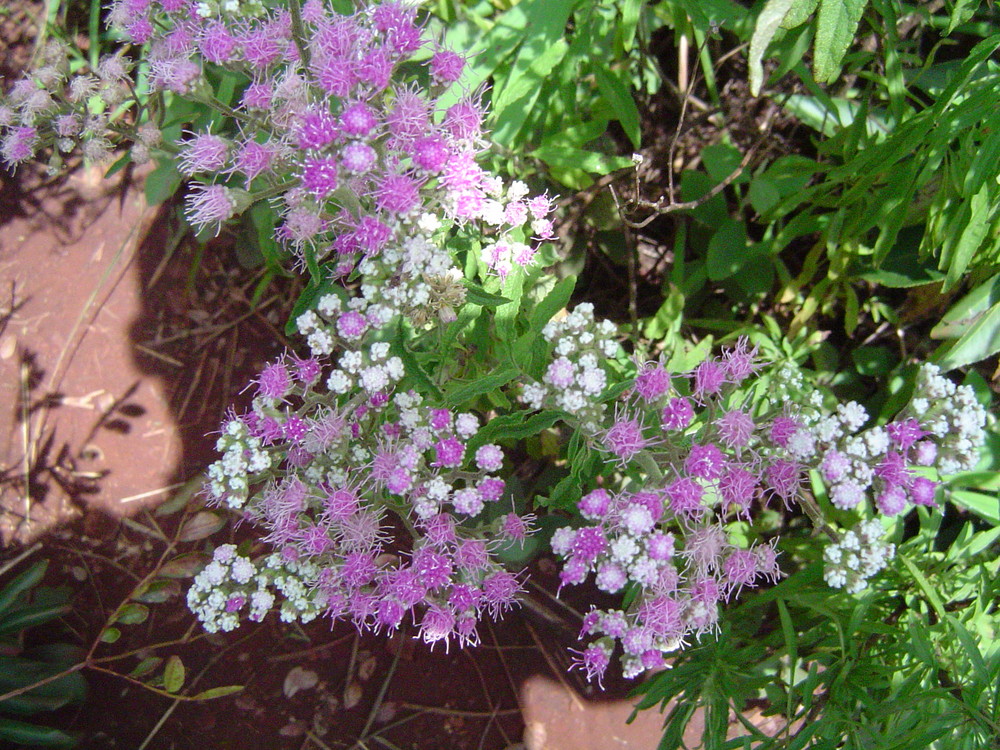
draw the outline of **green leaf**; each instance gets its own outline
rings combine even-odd
[[[168,578],[187,578],[195,576],[210,560],[210,556],[202,552],[191,552],[177,556],[163,565],[158,572],[159,575]]]
[[[126,151],[123,155],[116,160],[107,170],[102,178],[107,180],[122,170],[125,166],[131,162],[131,151]]]
[[[133,677],[137,679],[141,678],[155,671],[164,661],[162,657],[150,656],[141,660],[129,674]]]
[[[851,356],[857,370],[860,374],[869,377],[877,377],[886,375],[898,361],[898,356],[895,351],[883,346],[871,345],[857,347],[852,351]]]
[[[952,249],[942,249],[942,259],[950,258],[943,289],[948,290],[957,284],[966,271],[976,252],[982,244],[993,222],[995,207],[989,184],[984,184],[972,197],[969,203],[969,217]]]
[[[728,278],[739,271],[746,262],[748,254],[748,240],[745,224],[730,219],[723,223],[710,239],[707,252],[706,265],[709,280],[717,281]]]
[[[308,310],[315,308],[322,297],[330,293],[337,294],[343,303],[347,303],[347,293],[341,285],[328,278],[324,278],[318,281],[310,279],[296,301],[285,325],[285,334],[289,336],[296,335],[298,331],[296,322],[299,317]]]
[[[9,612],[0,619],[0,634],[15,633],[19,631],[43,624],[72,611],[72,607],[65,603],[54,603],[47,602],[39,604],[28,606]]]
[[[528,54],[532,62],[530,67],[522,73],[513,70],[509,79],[510,83],[503,89],[494,110],[495,116],[494,139],[500,144],[510,146],[533,110],[547,78],[555,66],[559,64],[566,55],[570,45],[561,38],[556,40],[539,54],[536,49],[529,51],[526,44],[522,50],[522,54]],[[554,4],[560,0],[545,0],[549,3]]]
[[[77,742],[76,738],[60,730],[6,718],[0,717],[0,739],[21,745],[35,747],[58,748],[65,748],[74,746]]]
[[[148,618],[149,612],[149,608],[141,604],[133,602],[125,605],[119,611],[113,622],[117,622],[127,625],[134,625],[143,623]]]
[[[748,195],[751,205],[758,215],[762,216],[766,214],[769,209],[779,202],[781,198],[781,194],[776,185],[762,175],[752,179],[749,186]]]
[[[820,83],[832,83],[839,74],[841,62],[853,40],[856,30],[869,0],[821,0],[818,13],[815,43],[813,69],[816,81]]]
[[[121,632],[118,628],[112,627],[108,627],[101,633],[100,638],[101,642],[109,644],[115,643],[121,637]]]
[[[520,440],[535,435],[552,426],[566,416],[563,412],[548,410],[536,413],[526,418],[524,412],[518,412],[497,417],[491,420],[468,442],[467,453],[471,455],[481,446],[487,443],[509,440]]]
[[[786,15],[781,24],[781,28],[788,30],[793,29],[802,24],[809,18],[818,6],[819,0],[797,0]]]
[[[763,80],[763,73],[762,60],[768,46],[781,26],[783,21],[795,5],[797,0],[768,0],[758,17],[756,21],[750,43],[748,55],[749,79],[752,96],[759,96]],[[798,0],[799,4],[804,4],[803,0]]]
[[[621,10],[621,20],[618,26],[618,32],[620,36],[622,48],[625,52],[629,52],[634,46],[634,40],[644,4],[644,0],[624,0]]]
[[[481,376],[468,383],[458,385],[445,394],[445,401],[449,406],[456,407],[469,402],[481,395],[497,390],[518,377],[520,373],[519,369],[514,367],[508,367],[490,375]]]
[[[202,510],[184,522],[177,539],[181,542],[188,542],[200,540],[212,535],[225,526],[227,519],[224,515],[212,511]]]
[[[946,615],[943,603],[940,596],[920,570],[904,555],[898,555],[899,558],[910,573],[917,585],[933,608],[939,619],[945,619]]]
[[[601,95],[610,106],[626,134],[636,149],[640,147],[641,134],[639,113],[629,87],[614,73],[602,63],[596,65],[593,69]]]
[[[35,563],[29,568],[21,573],[0,591],[0,615],[2,615],[21,594],[35,587],[43,578],[48,566],[48,560],[42,560]]]
[[[990,495],[968,490],[954,489],[949,494],[952,502],[973,512],[993,524],[1000,524],[1000,498],[996,494]]]
[[[164,689],[170,693],[176,693],[182,688],[185,680],[185,668],[180,658],[176,655],[171,655],[167,660],[164,669],[163,679]]]
[[[945,372],[981,361],[1000,351],[1000,302],[998,302],[976,320],[962,337],[941,357],[937,358],[938,364]]]
[[[1000,272],[977,287],[952,306],[930,333],[931,337],[935,339],[950,339],[957,338],[966,333],[971,326],[980,319],[993,307],[1000,301]]]
[[[209,689],[201,692],[193,696],[194,700],[211,700],[227,696],[244,690],[246,686],[238,685],[229,685]]]
[[[539,159],[551,167],[567,169],[582,169],[588,172],[600,175],[605,175],[620,169],[629,168],[634,166],[630,157],[608,155],[571,147],[554,146],[543,146],[530,153],[532,156]]]
[[[163,603],[180,595],[181,591],[179,584],[176,580],[157,579],[151,582],[141,593],[137,594],[134,598],[138,601],[150,604],[154,604]]]
[[[542,301],[538,303],[532,311],[529,324],[529,330],[536,333],[540,333],[548,322],[560,311],[568,305],[576,283],[576,276],[569,276],[559,280]]]
[[[726,143],[719,143],[702,148],[701,155],[706,171],[715,182],[722,182],[726,179],[740,167],[743,158],[741,152],[736,148]],[[749,178],[745,171],[734,180],[733,184],[741,184],[747,182]]]
[[[156,168],[145,178],[144,189],[147,203],[152,206],[165,202],[175,194],[183,182],[183,177],[177,169],[175,162],[171,159],[166,158],[159,161]]]
[[[479,285],[467,280],[463,281],[466,290],[466,302],[493,309],[511,301],[500,295],[488,293]]]

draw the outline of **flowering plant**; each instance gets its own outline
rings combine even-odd
[[[554,276],[553,199],[519,180],[506,181],[480,165],[490,146],[483,92],[462,90],[465,57],[436,41],[411,3],[375,2],[342,14],[320,0],[272,4],[254,0],[115,0],[111,23],[145,52],[135,77],[127,54],[106,55],[93,72],[69,75],[64,47],[47,47],[41,68],[13,86],[0,106],[3,160],[12,167],[47,149],[58,156],[80,147],[86,159],[99,160],[129,141],[128,160],[170,159],[190,182],[185,212],[194,229],[214,231],[252,206],[269,206],[289,264],[311,277],[290,324],[305,345],[273,362],[255,379],[252,407],[224,422],[205,489],[206,499],[252,527],[256,545],[220,544],[188,592],[187,603],[208,631],[227,631],[278,608],[282,620],[346,619],[361,629],[392,634],[410,617],[424,642],[475,646],[482,617],[496,618],[517,606],[524,575],[501,564],[498,548],[524,543],[542,511],[558,521],[549,546],[561,563],[561,587],[593,582],[602,592],[625,595],[621,609],[593,609],[585,615],[575,665],[599,682],[616,656],[626,677],[663,670],[682,649],[720,632],[720,609],[753,587],[784,576],[779,536],[759,521],[769,512],[809,522],[825,541],[809,538],[829,586],[857,596],[893,562],[895,522],[911,507],[934,508],[944,502],[943,476],[975,467],[987,416],[970,386],[956,386],[931,365],[921,365],[912,399],[888,420],[874,420],[858,402],[840,403],[808,382],[795,364],[763,356],[750,337],[738,337],[717,356],[698,354],[690,362],[642,357],[644,346],[585,302],[571,303],[575,279]],[[523,497],[511,490],[509,446],[544,432],[557,439],[560,479]],[[165,138],[164,104],[185,99],[211,107],[219,116],[170,143]]]

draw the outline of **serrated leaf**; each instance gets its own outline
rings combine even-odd
[[[244,690],[246,686],[238,685],[231,685],[227,686],[221,686],[203,691],[194,696],[194,700],[211,700],[227,696]]]
[[[793,29],[802,24],[812,15],[818,5],[819,0],[796,0],[784,18],[781,24],[781,28],[788,30]]]
[[[539,433],[553,425],[564,417],[563,412],[547,410],[532,415],[526,418],[524,412],[518,412],[497,417],[488,422],[468,443],[467,452],[472,455],[477,448],[487,443],[509,440],[519,440]]]
[[[763,80],[763,73],[762,60],[768,46],[781,26],[782,22],[791,10],[797,0],[769,0],[766,4],[757,18],[748,53],[749,80],[752,96],[759,96]]]
[[[178,536],[179,542],[189,542],[207,538],[225,526],[227,520],[225,516],[212,511],[203,510],[198,512],[184,523]]]
[[[490,375],[484,375],[476,378],[470,382],[459,386],[446,393],[445,400],[448,405],[455,407],[465,404],[482,395],[496,390],[517,378],[520,374],[519,369],[512,367],[508,367]]]
[[[813,70],[816,81],[820,83],[832,83],[839,73],[841,62],[853,40],[862,15],[869,0],[821,0],[817,18],[817,27],[815,41]]]
[[[202,552],[189,552],[174,558],[163,565],[158,572],[160,576],[168,578],[186,578],[195,576],[209,561],[211,557],[207,554]]]
[[[166,662],[163,675],[164,690],[170,693],[176,693],[182,688],[185,680],[185,668],[180,658],[176,655],[171,655]]]
[[[496,308],[511,301],[500,295],[487,292],[480,286],[466,280],[462,282],[466,289],[466,302],[482,306],[488,308]]]

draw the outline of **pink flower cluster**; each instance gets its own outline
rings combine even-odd
[[[626,611],[594,610],[587,617],[582,635],[595,639],[575,659],[588,677],[600,680],[620,644],[623,671],[629,677],[664,666],[664,655],[716,627],[719,605],[745,588],[779,576],[775,543],[737,544],[725,531],[730,521],[750,518],[753,506],[776,497],[788,509],[800,501],[801,487],[808,471],[816,472],[827,484],[830,502],[836,510],[891,516],[902,512],[910,505],[934,505],[938,483],[926,476],[930,467],[942,473],[974,465],[974,446],[981,444],[985,414],[969,388],[953,386],[928,364],[922,368],[912,403],[887,426],[867,426],[869,415],[858,403],[842,403],[832,412],[823,408],[823,398],[785,366],[770,374],[766,389],[753,377],[762,366],[746,339],[740,339],[734,347],[701,363],[685,378],[673,378],[661,362],[641,362],[631,387],[620,396],[613,421],[597,430],[579,424],[596,448],[607,455],[616,470],[635,480],[628,491],[615,494],[601,487],[586,494],[577,503],[582,522],[556,531],[551,549],[562,559],[561,585],[579,585],[593,575],[598,588],[613,594],[632,586],[637,593]],[[893,549],[872,537],[871,548],[881,550],[879,564],[863,567],[856,556],[838,552],[827,556],[827,579],[856,593],[884,566]]]
[[[529,531],[527,520],[512,514],[493,514],[495,521],[484,520],[484,509],[505,497],[505,482],[496,475],[504,466],[503,451],[491,443],[468,447],[481,427],[476,415],[427,406],[415,392],[363,391],[341,396],[322,387],[318,360],[283,359],[269,365],[255,382],[257,391],[252,410],[224,425],[224,457],[210,468],[210,498],[241,510],[285,565],[312,572],[305,584],[311,608],[318,604],[331,619],[349,618],[360,628],[392,632],[412,615],[426,643],[456,639],[461,645],[477,643],[477,623],[484,614],[495,618],[514,605],[521,583],[492,556],[496,542],[520,542]],[[208,584],[201,580],[196,612],[211,612]],[[270,453],[271,461],[258,459],[262,447]]]
[[[319,257],[340,256],[340,262],[377,255],[407,236],[407,226],[422,212],[441,213],[454,222],[476,221],[487,234],[482,258],[485,265],[504,276],[514,265],[531,263],[535,250],[524,237],[546,240],[553,236],[549,200],[542,195],[530,199],[520,182],[507,187],[480,167],[476,158],[487,143],[483,130],[484,111],[476,95],[466,95],[445,108],[437,99],[462,77],[466,59],[453,51],[431,47],[412,3],[375,2],[346,17],[332,12],[319,0],[305,2],[297,19],[286,9],[268,11],[252,0],[240,0],[240,13],[229,10],[230,5],[190,0],[116,0],[112,21],[136,43],[149,43],[152,86],[198,100],[211,94],[203,70],[212,64],[243,73],[250,81],[232,112],[241,134],[227,137],[207,132],[190,133],[180,146],[181,171],[207,186],[192,195],[187,217],[198,226],[219,225],[232,215],[232,181],[239,181],[251,192],[277,193],[283,221],[278,234],[298,254],[310,247]],[[425,69],[423,77],[413,72],[414,63]]]

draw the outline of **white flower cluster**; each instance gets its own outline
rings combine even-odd
[[[845,589],[848,593],[857,594],[866,588],[867,581],[885,567],[895,554],[895,548],[893,544],[880,541],[884,529],[878,519],[870,519],[859,524],[855,528],[844,533],[839,542],[828,545],[824,551],[824,578],[831,587]]]
[[[222,458],[214,462],[208,469],[208,490],[213,499],[225,503],[233,509],[241,508],[247,500],[249,489],[249,477],[266,470],[272,466],[271,454],[263,450],[259,439],[250,435],[243,420],[234,419],[224,424],[222,436],[216,442],[216,450],[222,454]]]
[[[385,342],[375,342],[366,351],[347,351],[341,355],[338,368],[332,371],[326,382],[327,387],[332,393],[341,394],[352,392],[359,386],[370,395],[386,390],[397,383],[406,374],[400,357],[390,356],[390,345]]]
[[[306,561],[286,561],[277,553],[269,555],[258,568],[249,558],[238,555],[236,545],[226,543],[215,550],[212,561],[196,576],[187,596],[187,605],[210,633],[231,631],[239,626],[242,612],[246,611],[251,621],[260,622],[272,607],[276,599],[272,586],[283,598],[280,611],[281,619],[286,622],[299,621],[306,623],[314,619],[325,610],[326,601],[314,586],[321,570],[316,564]]]
[[[369,331],[383,329],[399,315],[409,318],[417,327],[423,327],[436,318],[444,322],[456,320],[456,311],[464,302],[466,294],[461,271],[455,266],[449,251],[433,238],[441,227],[440,219],[432,214],[421,214],[413,224],[401,224],[398,232],[401,238],[397,244],[386,248],[381,253],[363,258],[357,267],[362,277],[360,295],[344,303],[338,295],[330,293],[320,298],[316,309],[307,311],[297,318],[296,325],[301,334],[305,336],[314,356],[327,356],[340,347],[350,347],[360,341]]]
[[[456,319],[456,311],[465,301],[465,288],[462,284],[463,275],[455,265],[450,251],[433,238],[442,226],[441,220],[434,214],[424,213],[411,225],[401,224],[400,231],[401,238],[398,245],[386,248],[379,254],[366,257],[359,264],[358,269],[364,278],[360,288],[366,316],[384,325],[398,314],[406,317],[419,327],[426,325],[435,317],[443,322],[450,322]]]
[[[552,359],[547,368],[541,383],[527,383],[523,389],[520,399],[532,409],[551,408],[561,409],[579,418],[584,431],[597,432],[606,406],[599,399],[607,384],[607,374],[600,363],[615,356],[619,346],[615,340],[616,326],[608,320],[595,321],[592,304],[582,303],[562,319],[550,321],[542,331],[544,337],[553,347]]]
[[[188,607],[199,619],[208,632],[228,632],[238,627],[240,620],[239,611],[248,606],[250,619],[260,622],[274,603],[274,596],[267,589],[268,577],[257,568],[249,558],[238,555],[236,545],[226,544],[216,548],[212,561],[196,576],[187,596]]]
[[[280,617],[283,622],[291,622],[298,621],[304,624],[310,622],[325,611],[327,604],[326,598],[315,585],[322,568],[314,562],[301,558],[297,561],[287,561],[278,553],[273,553],[266,558],[264,572],[268,580],[282,596],[283,600],[280,609]]]
[[[985,439],[986,411],[976,398],[973,389],[968,385],[958,386],[943,376],[936,365],[926,363],[919,369],[914,396],[907,408],[938,441],[936,466],[943,475],[974,469],[979,460],[979,453]]]

